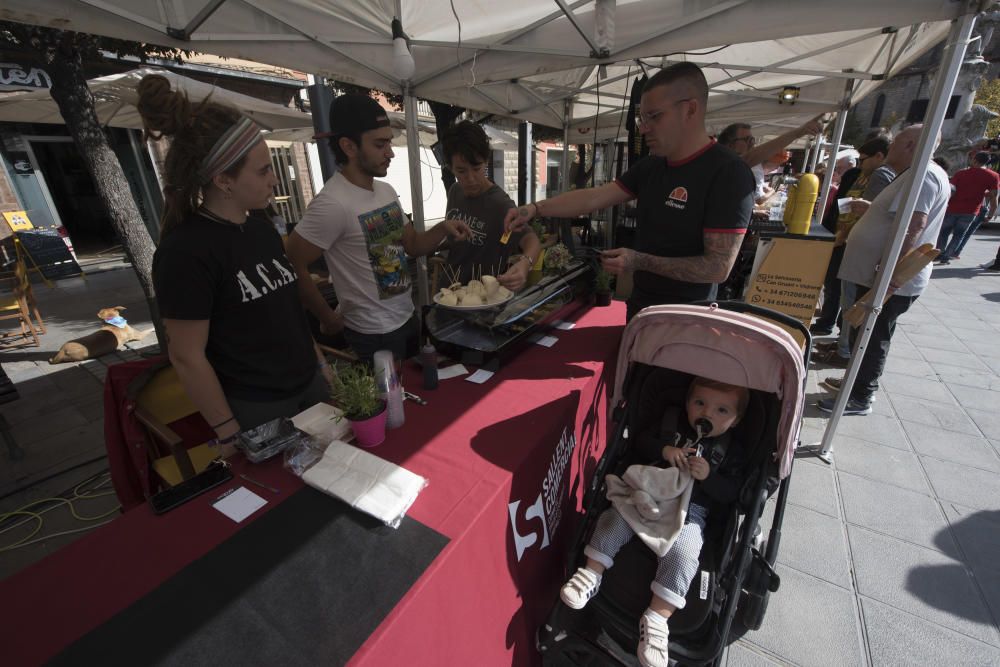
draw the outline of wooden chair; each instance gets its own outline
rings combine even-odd
[[[173,366],[167,366],[157,371],[136,394],[134,415],[151,436],[146,440],[154,472],[166,486],[174,486],[202,471],[214,460],[220,456],[219,450],[209,441],[189,448],[183,439],[167,425],[196,413],[197,409],[189,399]]]
[[[20,325],[23,338],[32,338],[34,347],[41,346],[37,335],[46,333],[46,329],[38,308],[31,286],[26,266],[21,258],[16,260],[14,272],[11,278],[12,286],[11,293],[0,296],[0,320],[13,319],[18,319]],[[31,319],[32,313],[37,321],[37,330]]]

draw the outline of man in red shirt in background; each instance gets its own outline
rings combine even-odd
[[[990,155],[985,152],[977,152],[972,159],[972,166],[956,173],[950,180],[956,188],[950,199],[937,243],[937,247],[942,251],[937,261],[940,264],[949,264],[950,260],[957,257],[958,249],[966,232],[979,212],[985,195],[989,197],[986,219],[991,219],[996,211],[998,203],[998,188],[1000,188],[1000,175],[986,167],[990,160]]]

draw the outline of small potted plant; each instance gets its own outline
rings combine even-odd
[[[333,401],[343,412],[351,424],[357,443],[363,447],[373,447],[382,443],[385,438],[387,412],[385,403],[379,395],[372,369],[362,364],[351,364],[338,368],[331,386],[331,396]]]
[[[612,299],[612,285],[613,275],[603,269],[599,269],[596,275],[595,282],[595,306],[609,306]]]

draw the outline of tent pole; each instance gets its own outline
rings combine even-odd
[[[905,179],[900,191],[906,194],[892,224],[896,235],[885,249],[880,263],[881,267],[895,267],[897,262],[927,169],[936,147],[947,106],[952,94],[977,14],[971,12],[954,21],[948,37],[946,55],[942,58],[926,118],[919,140],[919,146],[911,166],[901,178]],[[832,462],[833,438],[854,384],[864,354],[881,307],[876,306],[871,309],[858,333],[855,347],[821,443],[820,458],[828,463]],[[877,275],[872,291],[874,295],[873,304],[882,304],[892,276],[892,270],[884,270]]]
[[[308,96],[314,129],[316,134],[330,133],[329,111],[333,98],[332,92],[326,84],[326,79],[321,76],[306,75],[309,82],[308,91]],[[333,177],[337,170],[335,159],[327,138],[322,138],[315,141],[323,183]]]
[[[832,181],[843,134],[846,123],[847,114],[851,104],[854,80],[848,79],[845,85],[844,97],[841,102],[840,109],[837,116],[830,147],[830,156],[827,162],[827,166],[815,214],[814,224],[820,224],[823,219],[832,186]]]
[[[411,213],[414,229],[419,233],[425,232],[425,225],[423,205],[422,174],[420,159],[420,143],[417,124],[417,98],[413,97],[411,85],[407,84],[404,88],[404,106],[407,135],[407,143],[411,196]],[[424,257],[416,257],[417,274],[418,304],[421,308],[429,303],[426,261]]]
[[[807,169],[808,173],[815,173],[818,162],[823,150],[824,140],[823,135],[819,134],[815,139],[812,148],[812,152],[810,156],[809,165]]]
[[[573,108],[573,103],[572,99],[567,98],[564,102],[563,137],[563,150],[560,169],[560,192],[566,192],[569,188],[569,131]]]
[[[804,151],[802,166],[801,165],[800,173],[806,173],[810,162],[811,153],[813,146],[817,140],[816,138],[811,138],[807,140],[807,142]]]

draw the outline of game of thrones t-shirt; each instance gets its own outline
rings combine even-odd
[[[693,155],[679,162],[669,162],[662,157],[650,156],[641,160],[616,180],[616,184],[637,200],[638,218],[635,250],[662,257],[686,257],[703,255],[703,233],[743,234],[749,222],[754,202],[755,180],[749,167],[731,150],[713,142]],[[712,283],[694,283],[677,280],[645,271],[636,271],[634,277],[634,292],[645,301],[656,303],[683,303],[714,298],[716,286]]]
[[[381,334],[395,331],[408,321],[414,310],[411,294],[412,288],[407,258],[402,243],[403,231],[408,222],[392,186],[376,179],[371,190],[356,186],[338,172],[327,183],[310,204],[293,232],[323,251],[330,276],[346,326],[353,331],[366,334]]]
[[[504,273],[511,255],[520,254],[520,244],[525,232],[512,233],[507,244],[499,243],[504,231],[504,218],[508,210],[516,206],[504,191],[495,184],[485,192],[475,197],[466,196],[459,184],[455,182],[448,191],[446,218],[461,220],[468,224],[471,235],[469,240],[452,242],[448,254],[448,264],[460,274],[459,281],[466,284],[474,275],[498,275]]]
[[[160,315],[166,319],[211,321],[205,353],[227,396],[250,401],[282,400],[304,390],[315,377],[317,359],[305,314],[298,295],[295,272],[285,255],[281,240],[270,220],[256,211],[243,225],[220,222],[197,214],[177,227],[161,241],[153,259],[153,279]]]

